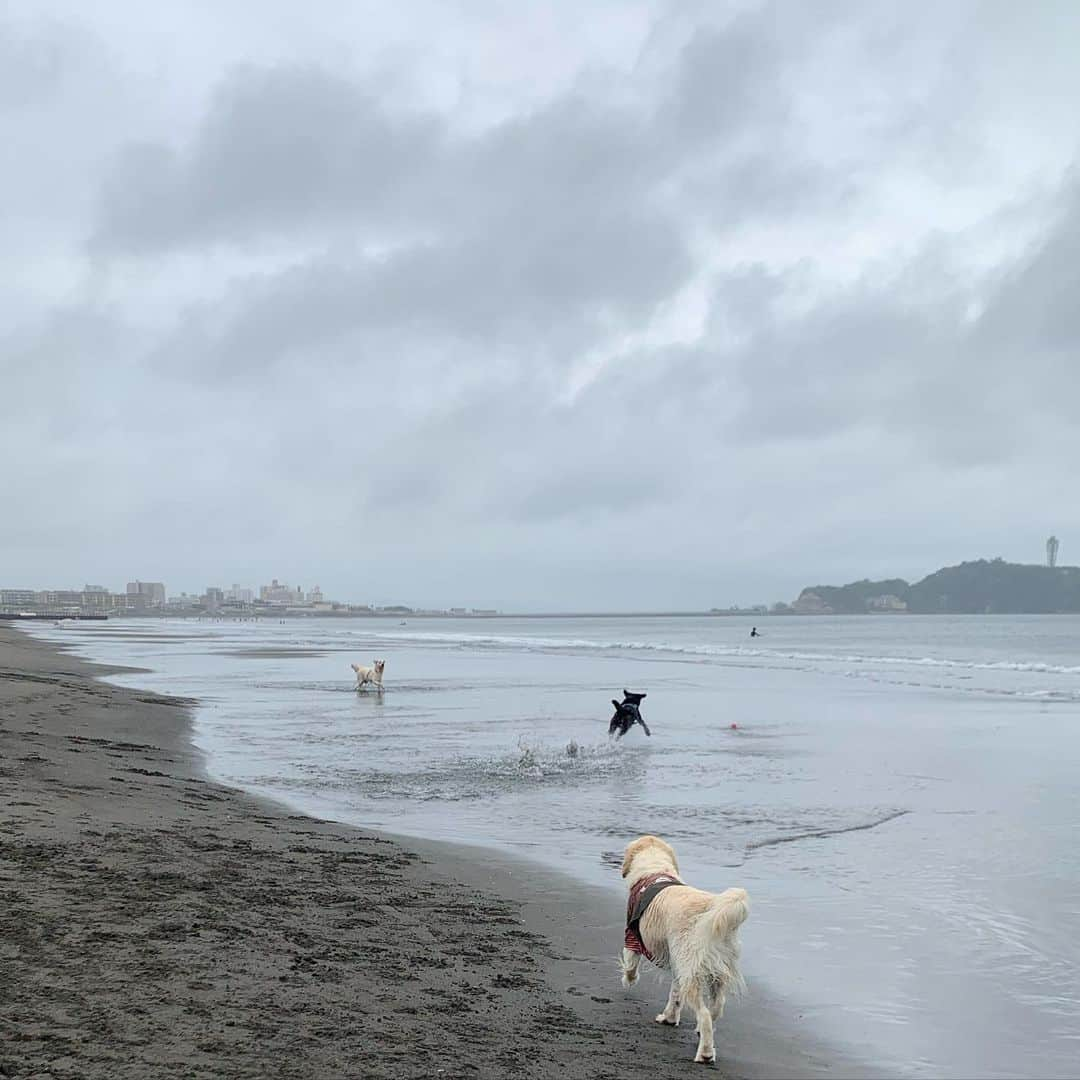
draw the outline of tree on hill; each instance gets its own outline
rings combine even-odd
[[[943,612],[960,613],[1048,613],[1080,611],[1080,568],[1014,564],[998,559],[967,562],[937,571],[911,587],[907,596],[909,611],[927,613]]]
[[[867,612],[871,601],[878,597],[892,595],[904,601],[909,588],[908,583],[901,579],[890,579],[879,581],[864,580],[841,586],[812,586],[802,592],[815,594],[833,613],[860,614]]]
[[[1029,614],[1080,612],[1080,568],[1016,564],[998,558],[991,560],[976,560],[941,569],[912,585],[901,579],[874,581],[864,580],[841,586],[814,586],[804,589],[800,597],[802,610],[819,610],[841,614],[862,614],[871,609],[876,598],[891,595],[906,603],[908,611],[913,613],[1000,614]],[[795,611],[801,608],[796,600]]]

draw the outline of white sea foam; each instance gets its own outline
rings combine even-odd
[[[661,640],[566,638],[516,635],[480,635],[422,632],[388,635],[375,632],[353,632],[373,640],[452,645],[473,648],[502,648],[512,650],[636,652],[652,652],[703,657],[798,661],[826,665],[908,666],[971,670],[1027,672],[1049,674],[1080,675],[1080,665],[1063,665],[1040,661],[1002,659],[986,661],[923,655],[911,656],[814,651],[791,651],[756,647],[702,643],[690,644]]]

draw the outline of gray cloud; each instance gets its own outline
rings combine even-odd
[[[771,205],[795,186],[789,161],[774,170],[767,155],[743,146],[746,136],[782,135],[789,122],[788,96],[780,85],[782,46],[772,26],[775,14],[744,15],[726,28],[700,27],[675,56],[655,99],[620,104],[618,87],[609,86],[608,100],[574,91],[476,133],[456,131],[449,116],[390,106],[373,86],[313,67],[239,68],[215,92],[189,145],[178,148],[164,142],[129,146],[119,154],[105,184],[95,243],[101,251],[139,253],[203,243],[248,243],[278,232],[352,223],[366,237],[384,242],[437,237],[472,231],[543,226],[549,213],[575,233],[612,205],[640,216],[696,176],[726,181],[716,170],[716,158],[738,155],[729,185],[751,204],[756,186],[746,181],[748,169],[765,177],[764,196]]]
[[[772,128],[788,119],[792,99],[782,81],[785,73],[777,23],[784,17],[777,9],[767,6],[750,14],[743,14],[724,27],[704,26],[694,32],[682,49],[675,67],[675,79],[670,98],[660,107],[661,122],[684,137],[709,143],[742,133],[764,123]]]
[[[1080,313],[1076,300],[1080,286],[1080,182],[1073,178],[1062,190],[1048,235],[1030,254],[1002,272],[1001,279],[988,297],[985,311],[979,321],[975,337],[983,350],[1007,348],[1027,350],[1036,345],[1030,358],[1036,362],[1044,358],[1053,363],[1072,353],[1080,339]],[[1077,379],[1080,373],[1072,363],[1065,366]]]
[[[229,75],[212,99],[190,147],[177,150],[164,143],[134,145],[121,152],[104,187],[100,221],[95,238],[98,249],[137,252],[215,241],[240,241],[259,233],[350,219],[366,222],[378,234],[380,225],[404,200],[402,188],[436,167],[441,126],[424,115],[391,116],[374,97],[347,79],[310,68],[243,69]]]
[[[86,53],[95,51],[95,42],[75,28],[43,18],[34,18],[22,23],[0,16],[0,111],[36,106],[48,101],[59,91],[67,75],[80,64]]]
[[[1069,181],[1060,196],[1061,208],[1048,232],[1006,270],[988,270],[979,281],[954,279],[943,266],[917,261],[913,270],[923,275],[917,290],[908,279],[914,271],[881,282],[862,282],[791,320],[774,319],[735,355],[740,378],[748,399],[738,425],[745,438],[798,439],[830,436],[847,428],[870,424],[922,442],[924,453],[963,463],[992,462],[1023,453],[1032,436],[1032,417],[1047,417],[1063,407],[1065,418],[1073,418],[1068,403],[1080,389],[1080,371],[1072,361],[1080,327],[1072,297],[1080,283],[1080,202],[1075,185]]]
[[[57,3],[53,22],[19,21],[19,60],[0,77],[0,125],[26,150],[4,185],[14,229],[0,358],[0,451],[21,466],[0,476],[0,501],[18,509],[6,558],[13,585],[160,575],[178,589],[283,575],[358,599],[507,606],[622,606],[632,579],[635,606],[697,606],[788,597],[807,581],[879,573],[914,575],[980,553],[1036,558],[1041,533],[1080,524],[1066,493],[1079,440],[1073,415],[1080,223],[1072,117],[1057,101],[1080,77],[1054,50],[1078,39],[1076,20],[1047,9],[1018,26],[1005,9],[951,9],[938,23],[912,22],[901,7],[755,5],[624,15],[583,7],[572,61],[528,46],[517,14],[463,31],[452,9],[433,9],[423,31],[379,22],[341,48],[328,31],[244,33],[243,19],[187,11],[174,28],[176,63],[160,78],[146,59],[147,27],[108,5],[92,16]]]

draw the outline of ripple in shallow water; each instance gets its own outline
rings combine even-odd
[[[266,775],[253,778],[255,784],[304,791],[341,790],[376,799],[442,800],[448,802],[480,799],[546,785],[573,787],[632,775],[638,770],[633,753],[612,743],[580,744],[576,740],[557,746],[521,738],[513,752],[488,756],[463,756],[410,769],[330,766],[324,763],[297,763],[294,776]]]

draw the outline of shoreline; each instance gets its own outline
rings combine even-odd
[[[612,893],[488,849],[374,833],[316,819],[208,780],[192,737],[191,702],[104,683],[96,677],[125,670],[90,663],[24,633],[0,625],[0,793],[0,925],[0,1077],[315,1077],[661,1077],[685,1075],[695,1043],[691,1024],[675,1031],[651,1023],[666,993],[660,978],[647,976],[629,993],[620,987],[615,960],[621,940],[621,903]],[[753,990],[717,1024],[718,1076],[735,1078],[883,1075],[817,1042],[785,1005]]]

